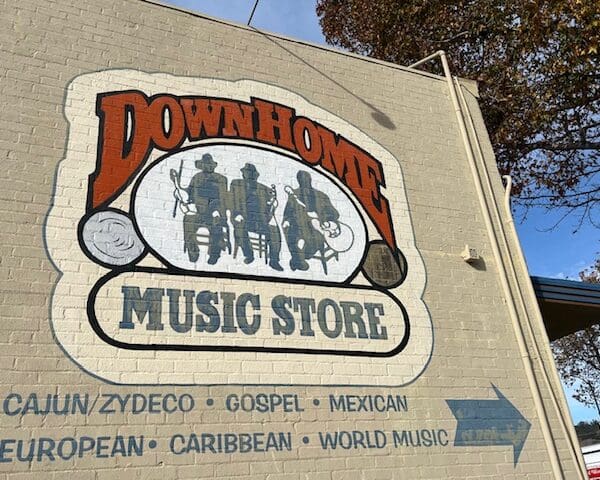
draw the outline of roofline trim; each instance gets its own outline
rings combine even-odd
[[[263,35],[329,52],[391,68],[428,77],[432,79],[445,82],[445,77],[417,69],[399,65],[394,63],[365,56],[302,40],[271,32],[260,30],[254,27],[214,17],[198,12],[181,7],[164,3],[158,0],[138,0],[140,2],[164,8],[225,25],[231,27],[241,29],[251,33]]]

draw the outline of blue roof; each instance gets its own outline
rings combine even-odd
[[[568,280],[549,278],[532,276],[531,279],[538,299],[568,302],[571,303],[582,303],[588,305],[600,305],[600,284],[584,283],[584,282]]]
[[[586,328],[593,324],[600,324],[600,284],[594,284],[577,281],[531,276],[531,279],[549,338],[553,340]]]

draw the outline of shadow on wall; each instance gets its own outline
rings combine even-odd
[[[485,271],[487,270],[486,265],[486,263],[482,256],[477,259],[469,263],[471,267],[479,271]]]

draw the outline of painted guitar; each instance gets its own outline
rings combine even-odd
[[[351,228],[345,223],[337,221],[327,221],[321,222],[316,212],[308,210],[306,206],[298,197],[290,186],[286,185],[284,189],[288,196],[294,199],[298,205],[302,207],[309,218],[312,226],[316,231],[323,235],[326,244],[333,250],[339,253],[343,253],[349,250],[354,243],[354,234]]]

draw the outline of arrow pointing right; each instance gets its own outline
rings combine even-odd
[[[514,406],[500,391],[497,387],[491,384],[498,398],[497,400],[446,400],[447,404],[458,421],[454,446],[478,446],[509,445],[513,446],[514,458],[514,465],[516,466],[530,429],[531,425]]]

